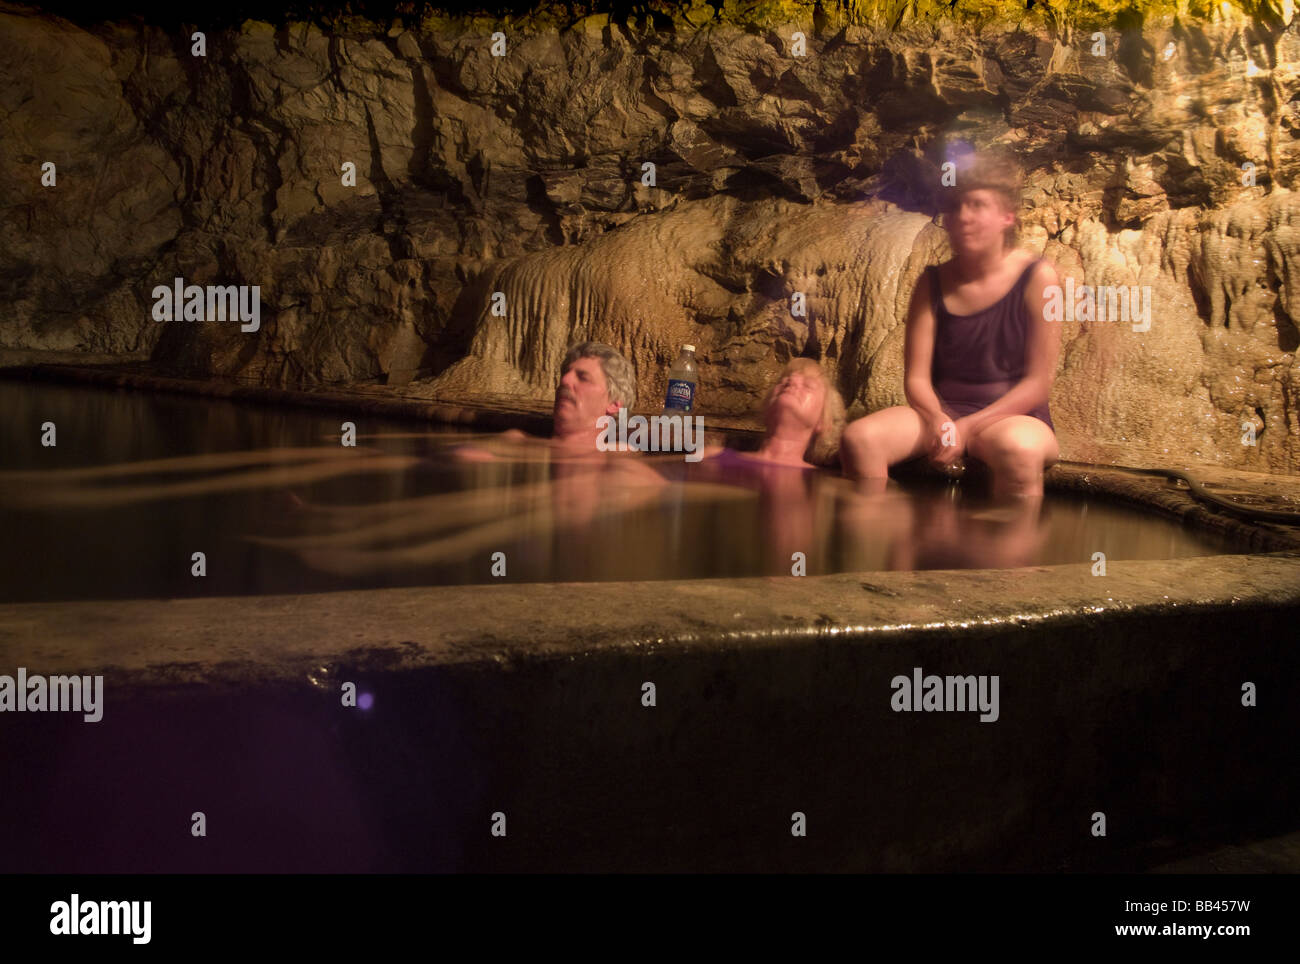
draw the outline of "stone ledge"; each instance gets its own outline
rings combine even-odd
[[[526,584],[371,590],[292,596],[10,604],[0,606],[0,645],[39,673],[110,672],[118,685],[290,681],[320,685],[340,666],[398,672],[448,664],[476,664],[501,670],[543,661],[569,661],[591,653],[658,654],[835,644],[869,645],[939,639],[968,631],[1058,630],[1132,619],[1142,621],[1203,611],[1233,611],[1244,624],[1255,614],[1282,609],[1300,613],[1300,551],[1159,561],[1110,561],[1106,577],[1093,577],[1088,563],[1023,569],[880,572],[823,576],[621,583]]]

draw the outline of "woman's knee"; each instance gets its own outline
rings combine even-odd
[[[849,424],[844,430],[841,440],[841,458],[847,475],[862,477],[883,476],[894,461],[896,445],[892,437],[897,431],[897,414],[885,410],[868,415]]]
[[[841,445],[846,448],[858,450],[871,446],[873,434],[873,427],[869,423],[872,416],[866,416],[850,423],[844,428],[841,439]]]
[[[998,426],[993,430],[982,434],[976,455],[983,461],[995,467],[1040,471],[1056,457],[1057,447],[1051,431],[1044,426],[1022,423]]]
[[[840,442],[841,464],[848,475],[861,475],[869,470],[874,462],[879,461],[876,452],[873,427],[867,424],[869,416],[853,422],[846,426],[842,434]]]
[[[897,449],[910,431],[905,421],[907,409],[901,405],[870,414],[854,421],[844,428],[843,443],[862,453],[887,455]]]

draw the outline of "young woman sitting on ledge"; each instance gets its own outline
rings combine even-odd
[[[913,291],[905,331],[905,391],[908,405],[884,408],[850,424],[843,433],[841,456],[846,475],[865,480],[869,489],[883,490],[891,465],[924,456],[938,469],[952,473],[966,455],[989,467],[994,499],[1042,496],[1044,470],[1058,459],[1059,451],[1048,406],[1060,345],[1060,327],[1043,319],[1044,290],[1060,283],[1052,264],[1014,245],[1020,189],[1020,171],[1010,160],[976,155],[958,165],[956,187],[942,188],[944,223],[954,257],[923,272]]]

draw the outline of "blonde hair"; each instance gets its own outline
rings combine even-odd
[[[805,460],[818,465],[832,465],[836,460],[846,419],[845,404],[839,391],[831,382],[821,365],[814,359],[800,357],[791,360],[784,368],[764,397],[762,408],[765,413],[780,382],[786,375],[804,371],[814,373],[825,387],[825,398],[820,420],[804,454]]]
[[[953,212],[966,192],[983,189],[993,191],[1001,198],[1006,208],[1016,215],[1016,220],[1004,233],[1004,248],[1015,247],[1019,228],[1019,211],[1021,206],[1024,178],[1023,171],[1016,158],[1004,153],[984,153],[976,152],[956,160],[956,181],[955,186],[940,188],[939,209],[945,214]]]

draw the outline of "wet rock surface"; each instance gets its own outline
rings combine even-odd
[[[110,672],[123,686],[280,680],[305,685],[314,678],[330,679],[343,667],[400,671],[450,664],[477,665],[494,671],[600,654],[638,659],[647,654],[682,655],[824,645],[875,646],[889,640],[936,641],[990,633],[1127,633],[1137,623],[1188,618],[1189,613],[1234,620],[1236,624],[1300,608],[1300,549],[1279,552],[1159,561],[1109,560],[1105,578],[1094,576],[1088,563],[1003,570],[943,570],[855,573],[816,577],[417,588],[238,598],[107,601],[7,604],[0,607],[0,642],[23,647],[27,660],[52,672]]]
[[[704,411],[743,417],[789,356],[822,357],[858,413],[902,401],[902,310],[921,270],[946,256],[946,238],[933,217],[941,163],[958,140],[1013,148],[1028,171],[1021,240],[1079,283],[1151,286],[1150,330],[1112,322],[1067,322],[1052,405],[1065,459],[1136,464],[1190,462],[1285,474],[1300,473],[1300,377],[1296,251],[1300,26],[1269,4],[1118,14],[1106,5],[1012,4],[912,4],[897,18],[874,6],[661,4],[657,12],[582,16],[543,6],[529,19],[331,13],[214,24],[203,58],[191,55],[190,27],[122,15],[89,20],[16,4],[0,5],[0,164],[3,177],[0,350],[141,359],[157,373],[283,388],[339,388],[368,383],[444,404],[477,395],[544,403],[567,343],[586,337],[615,343],[635,362],[643,404],[652,404],[681,342],[698,345]],[[192,284],[259,284],[263,318],[252,334],[230,324],[152,321],[152,288],[178,277]],[[40,186],[43,162],[57,164],[57,187]],[[793,292],[807,294],[808,315],[790,314]],[[506,56],[491,56],[494,30],[505,32]],[[356,164],[355,187],[343,185],[342,164]]]

